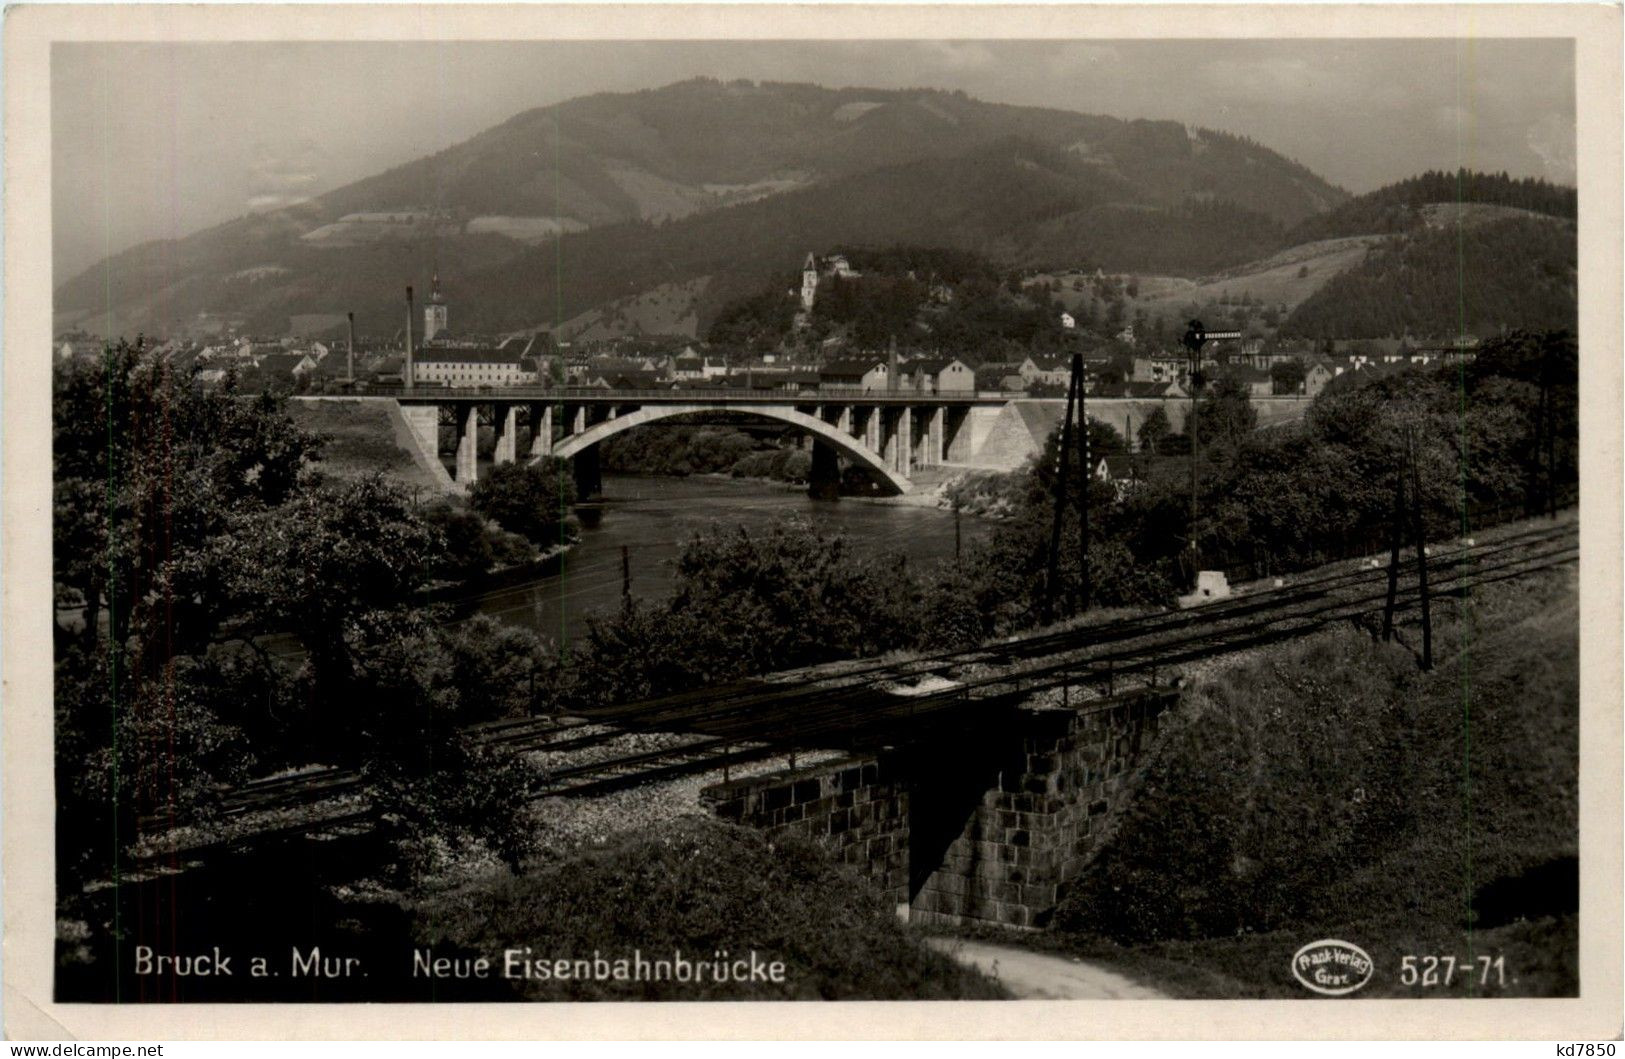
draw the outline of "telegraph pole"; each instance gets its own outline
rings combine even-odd
[[[1202,383],[1201,356],[1204,346],[1210,341],[1239,339],[1242,333],[1238,330],[1208,331],[1199,319],[1191,319],[1181,342],[1190,353],[1191,409],[1186,421],[1186,430],[1190,443],[1190,498],[1189,533],[1193,578],[1199,565],[1197,530],[1199,507],[1199,402]]]
[[[1392,640],[1397,595],[1400,555],[1402,545],[1405,516],[1405,498],[1404,479],[1408,469],[1409,443],[1407,439],[1406,452],[1396,461],[1394,499],[1390,538],[1391,544],[1386,597],[1381,637],[1384,643]]]
[[[1090,503],[1089,496],[1093,473],[1085,389],[1083,360],[1081,352],[1074,352],[1071,367],[1071,388],[1077,394],[1078,410],[1078,423],[1081,434],[1081,465],[1083,473],[1080,488],[1080,569],[1081,573],[1080,612],[1088,610],[1091,593],[1091,575],[1089,565],[1089,523]]]
[[[1553,386],[1550,355],[1543,355],[1541,361],[1541,385],[1544,410],[1543,421],[1545,428],[1545,453],[1548,515],[1555,520],[1557,513],[1555,471],[1556,395]]]
[[[1415,542],[1417,554],[1423,642],[1421,665],[1423,670],[1432,670],[1432,647],[1430,604],[1424,518],[1420,484],[1419,462],[1413,436],[1411,450],[1410,469],[1412,485],[1412,506]]]
[[[1074,370],[1068,392],[1066,410],[1059,442],[1058,469],[1051,536],[1048,555],[1048,563],[1042,617],[1046,624],[1053,620],[1055,599],[1059,573],[1058,568],[1060,539],[1068,486],[1073,409],[1079,378]]]
[[[1190,480],[1190,505],[1188,534],[1193,578],[1199,565],[1197,553],[1197,524],[1199,509],[1199,398],[1202,379],[1200,369],[1201,351],[1206,341],[1205,328],[1200,320],[1192,318],[1181,341],[1190,354],[1190,369],[1188,377],[1191,385],[1191,403],[1186,422],[1186,432],[1189,440]]]

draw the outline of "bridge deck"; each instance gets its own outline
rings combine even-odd
[[[1002,405],[1014,400],[1028,400],[1027,394],[986,391],[955,391],[932,393],[825,387],[815,391],[795,391],[737,388],[711,388],[609,389],[597,387],[438,387],[421,385],[413,387],[375,387],[352,396],[390,398],[406,403],[491,402],[495,401],[624,404],[634,403],[779,405],[852,404]]]

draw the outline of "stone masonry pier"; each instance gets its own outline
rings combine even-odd
[[[1021,708],[1002,715],[1001,729],[950,744],[925,742],[885,753],[851,756],[835,762],[712,786],[701,797],[717,817],[779,834],[794,832],[809,836],[867,876],[918,921],[942,923],[986,922],[1019,928],[1043,927],[1101,842],[1112,814],[1130,797],[1135,776],[1178,692],[1161,686],[1067,708]]]

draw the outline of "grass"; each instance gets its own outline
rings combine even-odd
[[[416,464],[412,454],[398,443],[387,403],[381,401],[345,400],[293,401],[287,403],[288,414],[301,428],[324,436],[319,467],[325,473],[341,478],[358,477],[380,470],[410,487],[415,486],[438,493],[441,487]]]
[[[631,958],[634,949],[651,961],[681,951],[688,959],[709,959],[719,951],[743,958],[753,949],[764,960],[785,963],[783,983],[515,982],[525,999],[589,1000],[818,999],[993,999],[1005,995],[995,982],[920,944],[897,919],[888,902],[807,840],[769,839],[761,832],[697,817],[630,835],[610,845],[516,874],[497,874],[423,900],[417,910],[417,941],[442,953],[486,954],[499,962],[505,948],[527,945],[548,958]]]
[[[1271,649],[1195,683],[1150,758],[1142,785],[1111,843],[1066,896],[1047,944],[1113,965],[1175,995],[1215,997],[1309,997],[1290,975],[1290,955],[1307,942],[1330,936],[1358,944],[1376,960],[1377,973],[1362,996],[1574,995],[1577,985],[1578,614],[1575,570],[1570,568],[1479,589],[1469,601],[1440,601],[1435,612],[1436,669],[1423,675],[1405,647],[1376,644],[1350,629]],[[1399,980],[1402,956],[1504,956],[1507,982],[1421,989]]]

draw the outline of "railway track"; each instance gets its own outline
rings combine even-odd
[[[815,749],[871,749],[975,727],[968,718],[1058,687],[1097,684],[1107,693],[1152,682],[1168,667],[1290,639],[1380,610],[1387,592],[1387,568],[1360,564],[1181,611],[1163,612],[902,660],[814,667],[656,699],[586,710],[580,719],[530,718],[489,723],[471,730],[481,744],[517,751],[576,751],[606,744],[633,732],[677,732],[695,736],[675,746],[620,755],[548,771],[540,797],[580,797]],[[1441,598],[1578,560],[1577,526],[1571,522],[1512,533],[1486,545],[1430,547],[1430,593]],[[364,790],[364,779],[352,770],[320,769],[245,784],[223,796],[219,811],[228,821],[250,813],[309,805]],[[252,834],[210,841],[153,856],[187,855],[255,839],[353,825],[370,818],[370,810],[348,808],[334,816],[252,830]],[[1419,604],[1415,557],[1402,562],[1396,606],[1406,612]],[[914,682],[939,677],[943,688],[915,692]]]

